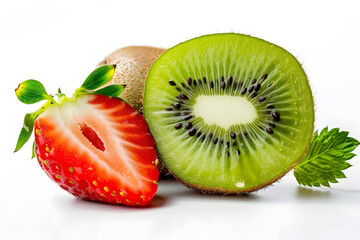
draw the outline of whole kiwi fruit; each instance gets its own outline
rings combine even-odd
[[[122,84],[126,86],[120,97],[130,104],[133,108],[140,112],[142,107],[144,90],[144,86],[147,75],[150,68],[154,62],[166,49],[146,46],[129,46],[117,50],[113,52],[104,58],[104,60],[99,63],[98,66],[107,65],[116,65],[115,73],[111,81],[105,85],[118,84]]]
[[[241,34],[226,33],[202,36],[177,45],[171,48],[161,55],[151,68],[146,81],[143,112],[155,141],[158,154],[171,173],[184,184],[203,192],[234,194],[249,192],[262,188],[278,180],[294,167],[303,157],[310,143],[314,126],[314,104],[312,94],[307,77],[301,65],[295,57],[281,47],[261,39]]]

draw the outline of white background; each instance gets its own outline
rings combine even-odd
[[[0,42],[1,126],[0,199],[0,239],[107,239],[218,239],[222,238],[247,239],[359,239],[360,207],[360,156],[350,161],[354,166],[344,172],[349,177],[330,188],[300,188],[291,173],[271,187],[243,197],[203,196],[172,181],[160,181],[158,194],[150,207],[141,209],[105,205],[77,200],[51,182],[41,170],[35,160],[30,160],[31,142],[16,154],[12,153],[21,127],[24,114],[35,110],[37,106],[23,105],[15,97],[14,90],[19,82],[31,78],[42,81],[50,93],[55,93],[59,86],[69,95],[106,55],[118,48],[130,45],[147,45],[167,48],[199,35],[222,32],[238,32],[260,37],[283,47],[295,55],[303,65],[308,75],[316,99],[316,128],[321,129],[327,125],[349,131],[351,136],[360,139],[360,107],[360,7],[358,1],[218,1],[112,1],[108,0],[102,1],[30,1],[0,0]]]

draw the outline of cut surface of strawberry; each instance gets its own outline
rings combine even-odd
[[[79,198],[117,204],[134,205],[143,206],[148,204],[154,196],[157,190],[158,171],[156,165],[156,155],[155,144],[144,118],[140,115],[128,104],[116,98],[100,95],[84,95],[74,101],[70,100],[49,106],[35,121],[35,151],[39,164],[54,181],[62,188]]]

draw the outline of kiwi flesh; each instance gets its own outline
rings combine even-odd
[[[158,154],[171,173],[185,185],[204,192],[234,194],[253,191],[269,185],[283,176],[299,162],[308,148],[314,128],[314,105],[312,93],[305,72],[295,57],[282,48],[261,39],[245,35],[232,33],[226,33],[202,36],[182,43],[168,50],[159,57],[151,68],[145,84],[144,107],[144,115],[156,143]]]
[[[144,90],[144,86],[147,75],[150,68],[154,62],[166,49],[144,46],[129,46],[117,50],[113,52],[106,57],[97,65],[100,66],[108,64],[116,65],[115,73],[111,81],[103,87],[113,84],[123,84],[127,86],[122,93],[120,97],[130,104],[133,108],[140,112],[141,112],[142,108],[143,96]]]

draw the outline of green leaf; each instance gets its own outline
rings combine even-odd
[[[29,113],[25,115],[23,126],[20,132],[20,134],[17,142],[16,147],[14,152],[16,152],[22,148],[24,144],[28,141],[32,133],[33,127],[34,127],[35,115],[34,113]]]
[[[41,108],[36,111],[32,113],[27,113],[24,118],[24,121],[23,126],[20,132],[14,152],[16,152],[22,148],[24,144],[28,141],[32,133],[34,127],[34,123],[37,117],[41,115],[46,110],[48,106],[52,105],[54,103],[51,99],[50,101],[47,101]]]
[[[31,104],[36,103],[40,101],[48,99],[53,99],[47,93],[44,87],[39,81],[30,79],[23,82],[19,84],[18,88],[15,91],[16,95],[20,101],[26,104]]]
[[[337,183],[339,178],[346,178],[345,174],[342,171],[352,166],[347,161],[353,158],[355,154],[351,152],[360,144],[357,140],[348,136],[348,132],[343,131],[339,131],[339,128],[330,129],[330,132],[326,126],[319,135],[317,131],[314,134],[308,150],[306,154],[299,164],[295,167],[294,174],[299,184],[312,187],[313,186],[319,187],[322,185],[330,188],[330,183]]]
[[[98,88],[102,86],[111,80],[114,74],[115,70],[115,66],[113,65],[104,65],[94,70],[87,78],[82,85],[81,88],[85,90],[93,90]]]
[[[124,85],[112,85],[108,86],[93,92],[95,94],[103,95],[111,97],[118,97],[123,91],[125,87]]]
[[[32,155],[31,159],[33,159],[35,156],[35,139],[33,142],[32,151]]]

